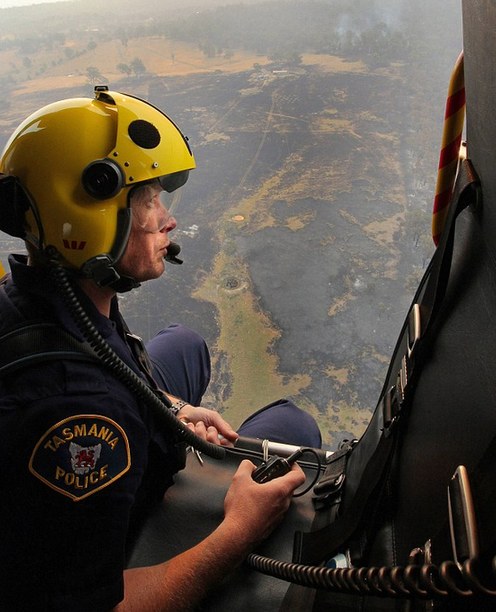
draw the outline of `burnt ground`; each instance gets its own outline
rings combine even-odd
[[[273,79],[260,86],[251,72],[227,76],[189,78],[153,101],[169,109],[180,125],[186,125],[199,164],[185,190],[178,214],[182,228],[197,226],[189,235],[178,233],[185,259],[185,266],[168,270],[168,278],[142,290],[139,299],[129,297],[139,310],[127,316],[146,338],[165,320],[180,320],[203,332],[213,347],[219,337],[219,319],[214,304],[192,299],[191,290],[209,273],[215,256],[224,249],[247,265],[251,289],[260,308],[281,335],[268,349],[279,357],[278,373],[288,379],[301,373],[310,376],[310,383],[291,399],[318,412],[326,442],[333,447],[340,439],[360,434],[378,397],[387,364],[416,283],[427,260],[425,242],[419,242],[417,228],[408,226],[411,207],[422,216],[425,234],[429,233],[432,186],[418,177],[418,159],[412,151],[412,140],[422,141],[409,122],[410,91],[407,84],[386,74],[326,74],[308,67],[293,74]],[[215,405],[225,405],[232,382],[228,356],[215,360],[211,394]],[[250,198],[256,201],[249,221],[229,229],[229,249],[219,241],[224,212],[239,210],[240,203]],[[264,188],[274,175],[280,178],[277,188]],[[257,398],[259,405],[277,398]],[[146,301],[147,320],[141,316]]]
[[[242,262],[248,272],[243,278],[259,309],[279,335],[267,348],[278,360],[277,375],[288,382],[296,375],[306,375],[308,384],[291,397],[318,417],[326,444],[334,448],[341,438],[360,435],[376,402],[388,360],[416,284],[427,261],[429,249],[428,235],[440,130],[426,100],[416,97],[413,87],[398,69],[333,74],[312,66],[300,66],[283,73],[249,71],[237,74],[215,74],[148,80],[148,100],[165,110],[188,134],[198,165],[185,188],[177,213],[181,229],[175,234],[183,249],[184,266],[168,266],[166,280],[153,281],[136,292],[123,297],[123,305],[130,328],[147,339],[166,323],[181,321],[203,333],[213,350],[214,373],[208,401],[229,413],[229,395],[240,372],[229,368],[229,347],[217,346],[222,324],[215,301],[200,300],[192,295],[211,273],[217,256]],[[248,222],[225,227],[225,216],[248,208]],[[278,398],[259,396],[255,384],[246,411]],[[424,112],[432,119],[417,127],[413,118]],[[229,274],[230,289],[236,288],[236,275]],[[81,95],[80,90],[63,94]]]

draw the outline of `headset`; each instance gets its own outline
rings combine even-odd
[[[33,206],[30,198],[17,178],[10,175],[0,174],[0,230],[14,237],[24,239],[26,235],[25,226],[25,214]]]

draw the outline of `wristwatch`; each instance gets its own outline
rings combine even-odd
[[[170,408],[174,415],[177,415],[180,410],[189,403],[183,400],[179,399],[172,403],[171,407]]]

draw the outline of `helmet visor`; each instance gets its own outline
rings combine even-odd
[[[185,184],[188,179],[189,175],[189,170],[185,170],[158,177],[158,180],[162,188],[166,191],[170,193],[176,190]]]
[[[129,196],[133,222],[133,226],[147,233],[154,233],[163,231],[170,224],[180,199],[180,192],[175,191],[172,195],[163,190],[159,181],[150,183],[134,187]]]

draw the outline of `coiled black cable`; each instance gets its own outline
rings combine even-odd
[[[477,595],[496,597],[496,586],[485,585],[481,577],[483,569],[488,570],[487,563],[482,568],[482,562],[478,559],[468,559],[459,567],[454,561],[445,561],[438,566],[433,564],[398,566],[347,568],[333,568],[310,566],[279,561],[251,553],[247,558],[246,563],[251,568],[264,574],[306,587],[348,594],[355,594],[399,598],[438,599],[455,596],[461,598],[465,598]],[[496,579],[496,556],[491,559],[489,571],[492,579]]]
[[[96,354],[103,366],[110,370],[137,398],[150,406],[157,417],[166,427],[172,429],[177,435],[179,440],[215,459],[225,459],[225,448],[202,439],[193,432],[173,414],[170,409],[172,405],[166,396],[159,395],[140,378],[113,350],[100,334],[82,307],[69,279],[66,269],[57,261],[52,258],[51,277],[57,286],[63,299],[79,329]]]

